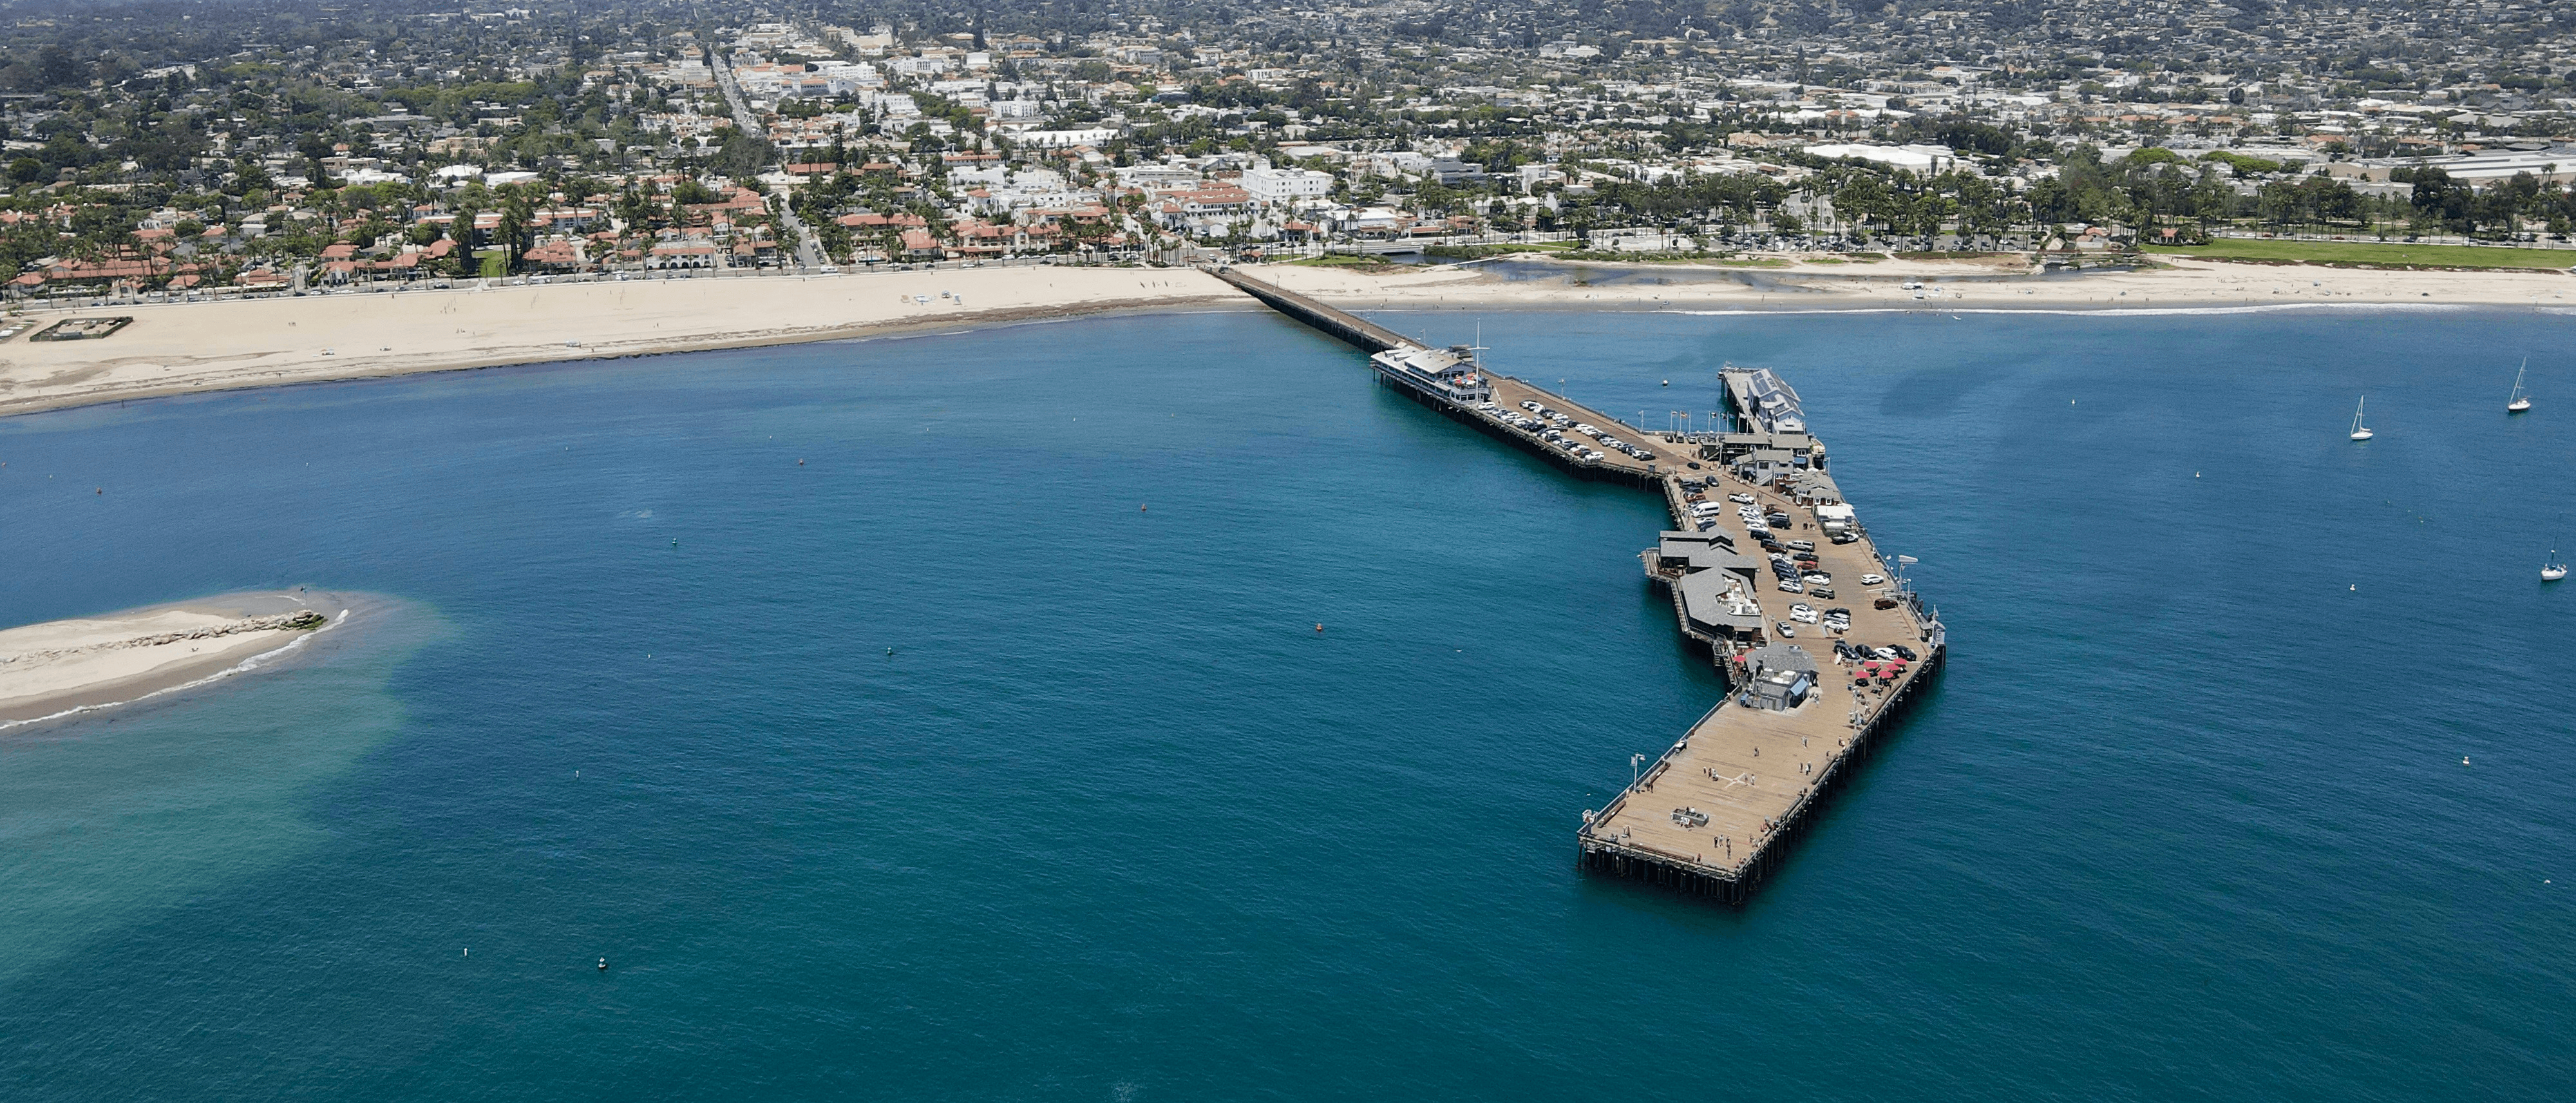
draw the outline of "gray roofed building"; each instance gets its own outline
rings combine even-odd
[[[1753,599],[1745,579],[1732,570],[1707,570],[1686,575],[1674,583],[1689,629],[1704,635],[1726,639],[1748,639],[1760,632],[1764,623],[1762,609]]]
[[[1795,670],[1814,674],[1819,668],[1814,658],[1802,648],[1789,644],[1771,643],[1750,650],[1740,658],[1748,673],[1757,675],[1768,670]]]
[[[1667,531],[1663,533],[1657,552],[1660,566],[1668,569],[1677,567],[1687,573],[1711,570],[1731,571],[1741,574],[1749,580],[1759,577],[1760,561],[1736,551],[1733,537],[1716,531],[1702,532]]]

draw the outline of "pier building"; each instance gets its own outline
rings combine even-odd
[[[1946,655],[1946,629],[1903,578],[1903,561],[1883,558],[1831,475],[1828,450],[1812,434],[1798,393],[1769,369],[1722,369],[1731,428],[1715,434],[1650,433],[1476,362],[1470,347],[1434,347],[1229,268],[1213,274],[1293,318],[1368,350],[1377,379],[1441,412],[1531,451],[1580,476],[1623,481],[1662,493],[1676,526],[1640,555],[1646,577],[1670,596],[1683,640],[1707,656],[1729,692],[1648,764],[1640,755],[1630,784],[1600,808],[1584,810],[1575,843],[1582,867],[1737,902],[1780,860],[1785,845],[1926,686]]]

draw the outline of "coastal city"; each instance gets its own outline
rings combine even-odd
[[[628,279],[1014,263],[1150,265],[1267,258],[1368,268],[1395,254],[1461,260],[1513,251],[1763,265],[1802,255],[1854,260],[1989,255],[2080,265],[2165,251],[2223,258],[2565,269],[2576,200],[2576,12],[2541,3],[2004,3],[1751,3],[1490,6],[1469,12],[1413,3],[1270,9],[1074,0],[995,8],[531,4],[486,10],[363,1],[331,6],[17,4],[1,35],[7,195],[0,216],[13,300],[134,301],[399,287],[465,279]]]
[[[0,1093],[7,1100],[1583,1098],[1724,1091],[1819,1100],[2235,1097],[2410,1102],[2555,1097],[2576,1035],[2576,689],[2549,665],[2576,638],[2576,3],[2537,0],[0,0]],[[2386,651],[2394,627],[2431,693],[2346,656]]]

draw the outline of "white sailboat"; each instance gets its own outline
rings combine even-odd
[[[2518,370],[2516,380],[2507,407],[2508,413],[2518,413],[2530,410],[2532,403],[2523,390],[2524,374],[2527,370],[2527,356],[2522,368]]]
[[[2366,395],[2358,404],[2349,437],[2353,441],[2366,441],[2373,437],[2374,433],[2363,424],[2363,407],[2366,403]]]
[[[2568,567],[2564,561],[2557,558],[2558,554],[2554,548],[2540,571],[2541,580],[2545,582],[2557,581],[2565,578],[2568,572]]]

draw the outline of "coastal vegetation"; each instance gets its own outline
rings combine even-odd
[[[2146,246],[2142,251],[2155,255],[2185,256],[2217,260],[2406,269],[2552,269],[2576,267],[2576,250],[2546,250],[2500,247],[2381,242],[2322,241],[2293,239],[2221,238],[2189,246]]]

